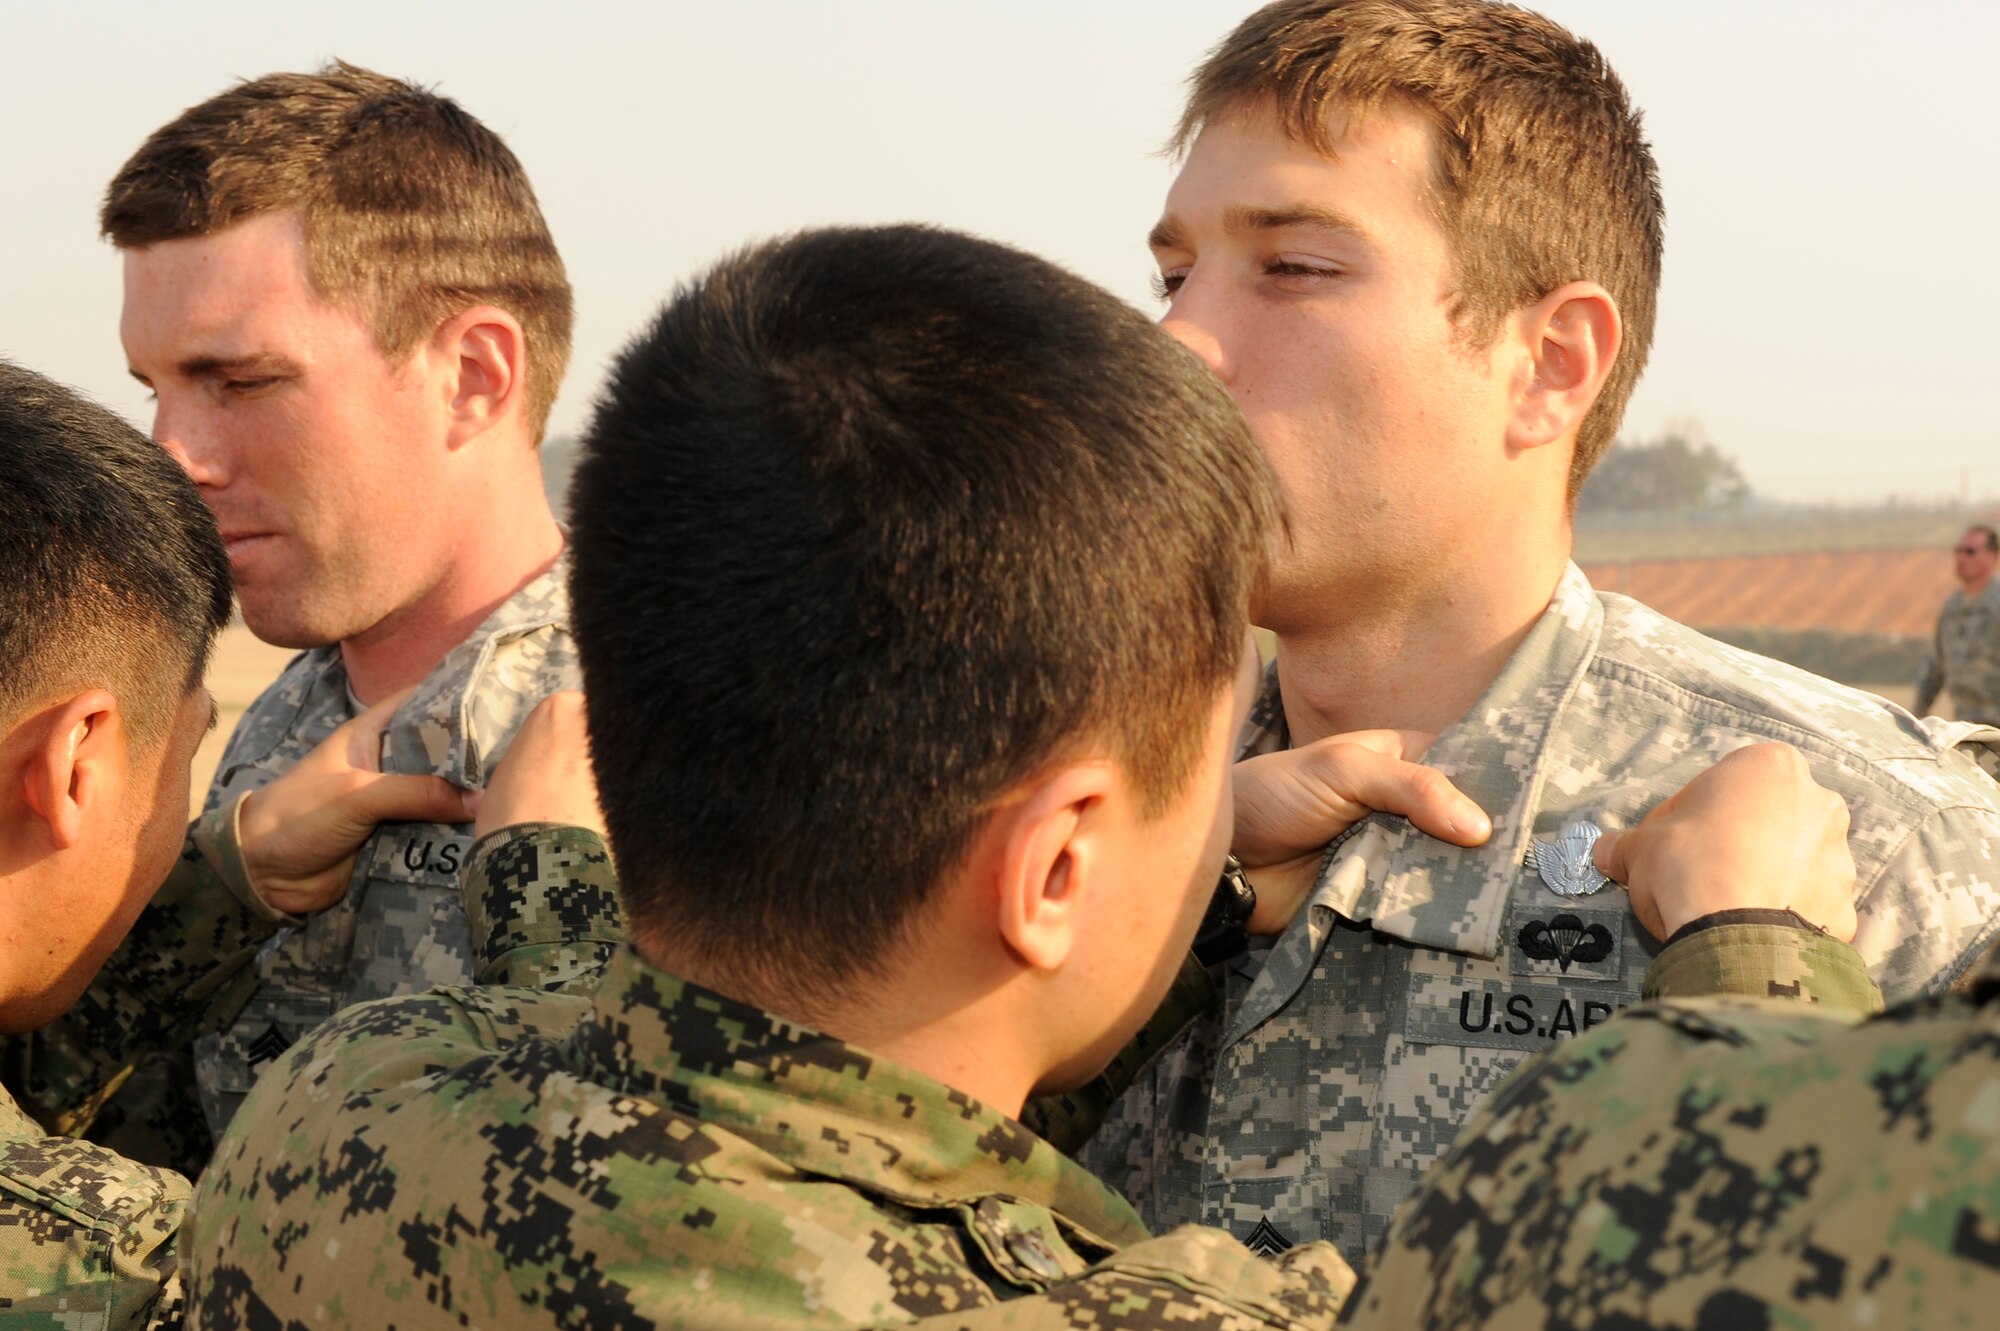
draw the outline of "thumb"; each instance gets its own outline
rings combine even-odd
[[[350,795],[350,808],[358,818],[369,823],[409,821],[455,824],[472,821],[476,813],[479,792],[463,789],[435,775],[385,774],[372,777]]]
[[[1622,885],[1626,884],[1628,867],[1626,862],[1625,845],[1626,832],[1609,828],[1601,833],[1593,848],[1593,862],[1598,871],[1614,882]]]

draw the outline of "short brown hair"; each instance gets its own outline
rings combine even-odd
[[[101,232],[121,248],[141,248],[161,241],[215,234],[252,216],[295,208],[301,219],[314,293],[371,321],[379,349],[394,362],[403,359],[446,320],[474,304],[489,303],[513,313],[524,329],[528,367],[525,386],[530,430],[539,438],[563,377],[572,340],[572,296],[566,274],[522,166],[500,138],[448,98],[337,60],[315,74],[278,73],[241,84],[191,108],[153,134],[113,177],[100,214]]]
[[[0,361],[0,662],[0,731],[62,693],[89,687],[108,687],[119,699],[136,745],[149,748],[164,741],[181,700],[201,683],[215,636],[230,619],[231,585],[227,560],[215,520],[174,458],[113,412],[31,371]]]
[[[1331,157],[1335,144],[1328,113],[1336,106],[1358,114],[1398,104],[1419,112],[1432,127],[1434,205],[1455,259],[1454,319],[1469,341],[1487,346],[1505,317],[1571,280],[1598,281],[1610,292],[1623,317],[1625,342],[1603,390],[1579,432],[1569,483],[1570,500],[1610,443],[1651,347],[1662,253],[1664,216],[1656,165],[1624,88],[1597,49],[1541,15],[1484,0],[1278,0],[1245,19],[1199,66],[1172,146],[1183,151],[1209,119],[1254,108],[1273,109],[1287,135]]]
[[[1218,695],[1234,680],[1267,534],[1279,524],[1275,483],[1225,387],[1140,311],[1045,261],[991,242],[924,227],[814,231],[730,257],[683,290],[614,363],[589,427],[574,489],[573,622],[585,680],[593,757],[635,927],[797,999],[885,968],[1000,796],[1052,764],[1107,750],[1127,769],[1146,816],[1160,817],[1192,781]]]

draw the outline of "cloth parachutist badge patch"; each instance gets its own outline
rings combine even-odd
[[[1590,821],[1578,821],[1565,826],[1553,840],[1534,840],[1531,851],[1533,863],[1542,879],[1551,891],[1563,898],[1589,895],[1602,889],[1609,881],[1595,866],[1592,858],[1594,847],[1601,835],[1601,829]]]

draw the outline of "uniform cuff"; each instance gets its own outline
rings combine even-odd
[[[490,832],[475,841],[463,872],[464,896],[480,983],[499,982],[510,954],[525,948],[622,943],[628,936],[615,869],[604,837],[583,827],[549,823],[522,823]]]
[[[276,909],[263,900],[254,887],[241,847],[240,812],[251,792],[245,792],[230,803],[209,812],[196,821],[192,829],[193,841],[211,868],[254,919],[274,927],[303,925],[304,919]]]
[[[1883,998],[1852,945],[1812,929],[1786,924],[1721,922],[1696,930],[1681,930],[1650,966],[1644,985],[1644,998],[1685,998],[1722,995],[1784,999],[1814,1003],[1833,1010],[1865,1014],[1881,1011]]]

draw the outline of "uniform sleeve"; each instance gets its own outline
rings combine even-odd
[[[1185,958],[1169,992],[1151,1018],[1090,1084],[1066,1093],[1037,1097],[1026,1105],[1020,1121],[1065,1153],[1073,1155],[1092,1137],[1122,1095],[1192,1022],[1209,1010],[1216,1001],[1216,989],[1206,969],[1191,954]]]
[[[101,1148],[62,1138],[27,1138],[0,1142],[0,1324],[24,1328],[169,1328],[181,1325],[182,1284],[175,1253],[175,1240],[186,1213],[190,1185],[178,1174],[135,1164]]]
[[[1372,1251],[1344,1325],[1380,1329],[1540,1326],[1570,1308],[1578,1326],[1730,1327],[1772,1324],[1752,1294],[1807,1289],[1821,1255],[1784,1241],[1793,1206],[1810,1215],[1829,1204],[1815,1191],[1811,1150],[1784,1155],[1768,1129],[1856,1090],[1870,1096],[1867,1065],[1839,1065],[1831,1052],[1812,1075],[1770,1074],[1770,1063],[1817,1048],[1831,1050],[1854,1026],[1850,1018],[1773,1000],[1712,999],[1640,1006],[1525,1062],[1508,1077],[1394,1217],[1382,1242]],[[1779,1261],[1758,1263],[1757,1254],[1783,1248]]]
[[[1011,1299],[989,1307],[895,1324],[917,1331],[1099,1331],[1107,1326],[1142,1331],[1188,1328],[1206,1331],[1333,1327],[1355,1275],[1330,1243],[1316,1242],[1295,1247],[1273,1261],[1257,1257],[1223,1231],[1189,1225],[1125,1248],[1077,1278],[1053,1286],[1044,1293]]]
[[[1643,993],[1645,999],[1732,996],[1785,999],[1820,1005],[1830,1010],[1865,1015],[1882,1010],[1882,996],[1853,947],[1840,940],[1804,927],[1762,923],[1724,923],[1677,938],[1660,953],[1647,972]]]
[[[260,945],[290,918],[259,903],[243,870],[232,805],[209,812],[190,826],[180,855],[168,877],[78,1002],[49,1027],[4,1041],[7,1084],[26,1111],[51,1131],[67,1136],[83,1135],[137,1059],[149,1053],[176,1047],[231,1020],[247,998],[256,976],[251,964]]]
[[[1923,820],[1889,859],[1858,901],[1859,929],[1853,942],[1890,1005],[1946,990],[1974,971],[2000,936],[2000,810],[1992,802],[1992,778],[1976,770],[1969,774],[1988,802],[1947,807]]]
[[[630,936],[617,889],[617,876],[605,841],[585,828],[533,822],[499,829],[476,842],[463,872],[462,883],[476,961],[474,983],[579,993],[591,992],[615,948]]]

